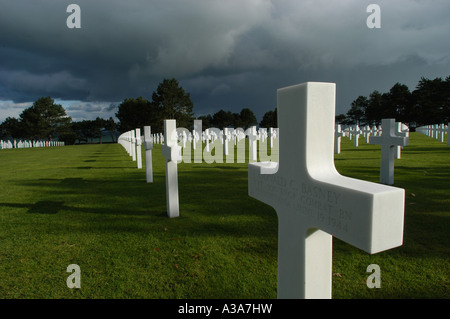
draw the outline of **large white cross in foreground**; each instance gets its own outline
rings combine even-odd
[[[402,245],[403,237],[404,202],[404,190],[388,186],[345,177],[338,173],[334,165],[335,83],[313,83],[309,82],[277,90],[277,98],[279,135],[279,163],[271,162],[250,163],[248,170],[249,195],[273,207],[278,214],[278,298],[331,298],[332,268],[332,235],[371,254],[393,248]],[[322,129],[316,130],[319,123]]]

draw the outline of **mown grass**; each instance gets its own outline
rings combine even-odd
[[[247,163],[180,164],[178,168],[180,207],[180,218],[168,219],[166,212],[164,161],[158,144],[153,151],[154,183],[145,183],[145,171],[136,169],[136,165],[119,144],[104,144],[49,148],[6,150],[0,151],[0,298],[194,298],[276,298],[277,274],[277,216],[273,209],[247,195]],[[450,298],[449,262],[450,147],[417,133],[411,133],[409,146],[405,147],[400,160],[396,160],[395,185],[406,189],[405,235],[402,247],[374,255],[370,255],[334,238],[333,263],[333,298]],[[359,147],[355,149],[347,139],[342,140],[342,153],[335,156],[336,168],[344,175],[375,182],[379,179],[379,147],[365,144],[361,138]],[[68,289],[66,267],[75,263],[81,268],[81,289]],[[381,269],[381,289],[368,289],[366,267],[377,263]]]

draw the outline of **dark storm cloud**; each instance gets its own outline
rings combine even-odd
[[[328,81],[337,83],[337,113],[343,113],[358,95],[367,95],[374,90],[386,91],[397,82],[405,83],[412,90],[421,76],[434,78],[448,76],[450,44],[446,41],[450,28],[450,6],[447,0],[427,1],[402,0],[394,1],[327,1],[323,0],[309,1],[254,0],[242,1],[199,0],[179,1],[155,0],[150,1],[88,0],[73,1],[18,0],[2,1],[0,16],[0,120],[5,117],[1,105],[26,105],[18,103],[34,101],[40,96],[49,95],[56,99],[76,101],[70,111],[79,118],[114,114],[111,104],[118,105],[124,98],[142,96],[149,98],[163,78],[176,77],[194,100],[194,111],[198,114],[214,112],[221,108],[234,111],[249,107],[261,118],[265,111],[275,108],[277,88],[307,81]],[[376,2],[381,8],[381,29],[370,29],[366,27],[367,5]],[[77,3],[81,9],[81,29],[70,29],[66,27],[67,5]]]

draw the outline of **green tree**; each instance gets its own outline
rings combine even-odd
[[[335,123],[338,124],[346,124],[346,122],[347,118],[345,114],[340,114],[335,116]]]
[[[370,94],[365,112],[365,117],[367,124],[371,125],[380,125],[383,115],[384,100],[385,100],[383,96],[379,91],[375,90]]]
[[[32,106],[24,110],[20,115],[20,121],[23,128],[24,138],[35,139],[53,139],[62,131],[66,130],[67,125],[71,122],[71,118],[67,116],[64,108],[60,105],[54,103],[54,99],[49,96],[47,97],[42,97],[35,101]]]
[[[112,142],[116,142],[116,140],[115,133],[117,129],[117,125],[112,117],[109,118],[109,119],[105,121],[105,123],[104,128],[110,133],[112,140]]]
[[[219,110],[219,111],[215,113],[212,117],[211,124],[214,127],[221,129],[227,127],[232,127],[234,124],[234,117],[232,112],[230,111]]]
[[[71,122],[68,126],[67,124],[63,129],[61,129],[58,135],[58,140],[60,141],[64,141],[65,143],[65,145],[74,145],[77,139],[77,134],[73,127],[74,123],[75,122]]]
[[[94,137],[99,138],[99,143],[102,144],[102,132],[105,126],[106,122],[105,120],[99,117],[97,117],[94,121],[90,121],[93,123],[91,123]]]
[[[72,129],[76,135],[76,137],[79,143],[83,142],[88,143],[88,139],[91,137],[90,126],[89,121],[84,120],[82,121],[72,123]]]
[[[440,78],[436,78],[432,80],[422,77],[413,93],[412,91],[414,109],[417,113],[417,124],[422,125],[440,123],[447,123],[450,119],[450,80],[448,76],[445,81]]]
[[[207,114],[209,115],[202,115],[197,117],[197,119],[202,121],[202,129],[204,130],[213,127],[212,125],[213,119],[211,114]]]
[[[352,102],[351,107],[347,113],[347,118],[354,124],[361,124],[361,121],[365,120],[364,115],[365,115],[365,111],[368,105],[368,101],[367,97],[363,96],[359,96],[356,100]]]
[[[386,118],[394,118],[400,122],[409,122],[408,116],[412,106],[411,92],[407,86],[399,83],[396,83],[385,96],[385,103],[383,115]]]
[[[152,132],[162,132],[162,120],[161,116],[156,108],[152,104],[152,103],[141,97],[136,98],[128,98],[123,101],[118,107],[118,111],[115,116],[119,119],[119,127],[120,131],[125,132],[134,129],[138,128],[142,128],[148,125],[152,126]]]
[[[193,103],[190,98],[190,94],[185,92],[185,90],[181,87],[176,79],[172,78],[173,79],[164,79],[153,93],[151,103],[160,115],[162,120],[167,119],[175,119],[177,122],[177,127],[181,127],[190,128],[193,124],[192,122],[194,118],[193,109]],[[157,132],[160,128],[156,127]],[[161,127],[163,123],[161,121]]]
[[[254,125],[257,125],[258,123],[256,117],[253,112],[248,108],[243,108],[240,113],[239,115],[241,127],[244,129],[246,129]]]
[[[22,137],[23,133],[23,128],[20,121],[18,119],[11,117],[7,117],[4,122],[0,125],[0,139],[18,138]]]
[[[270,110],[265,113],[260,123],[259,124],[260,127],[264,128],[268,128],[273,127],[271,128],[276,128],[278,127],[277,120],[277,109],[276,107],[274,111]]]

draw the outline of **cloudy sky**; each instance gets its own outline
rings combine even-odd
[[[337,84],[337,113],[345,113],[354,99],[361,95],[368,96],[374,89],[385,93],[397,82],[407,85],[412,92],[422,76],[429,78],[450,76],[450,0],[444,0],[226,0],[17,0],[0,0],[0,123],[8,116],[16,117],[39,97],[49,95],[66,108],[68,114],[75,120],[113,117],[119,103],[126,98],[142,96],[150,100],[152,93],[164,78],[176,78],[193,99],[195,115],[213,113],[221,109],[238,112],[245,107],[252,109],[260,121],[266,111],[274,109],[276,105],[276,89],[308,81],[333,82]],[[66,22],[71,13],[65,12],[71,3],[78,4],[81,10],[81,28],[68,28]],[[381,28],[368,28],[368,4],[377,4],[381,10]]]

